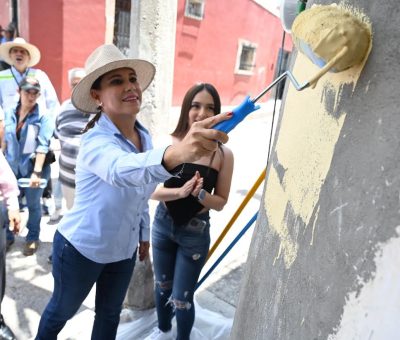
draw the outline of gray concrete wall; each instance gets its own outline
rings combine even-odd
[[[361,10],[370,19],[373,29],[373,47],[364,69],[357,68],[337,74],[327,74],[315,88],[299,92],[289,85],[281,113],[276,137],[269,166],[260,213],[253,236],[232,332],[232,339],[294,339],[298,340],[323,339],[378,339],[387,340],[400,338],[400,202],[399,184],[400,180],[400,107],[399,92],[400,67],[398,63],[400,41],[399,37],[400,9],[398,1],[351,0],[346,2]],[[301,82],[318,70],[300,53],[293,63],[293,73]],[[317,3],[328,4],[332,2],[322,0]]]
[[[168,132],[167,130],[172,99],[173,75],[174,66],[175,40],[177,8],[177,0],[147,0],[145,1],[132,1],[131,18],[131,33],[130,56],[145,59],[151,61],[156,67],[156,74],[153,82],[148,89],[144,92],[142,108],[138,119],[151,131],[153,135],[157,135]]]

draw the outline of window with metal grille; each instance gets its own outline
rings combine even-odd
[[[253,43],[243,40],[239,40],[239,44],[237,53],[237,57],[235,69],[235,73],[241,74],[245,74],[249,75],[253,74],[253,70],[255,66],[255,62],[257,45]]]
[[[202,20],[204,16],[204,0],[186,0],[185,12],[185,16],[193,18],[200,20]]]
[[[131,0],[116,0],[115,5],[114,35],[113,42],[125,55],[128,55],[130,46],[130,29],[131,7]]]

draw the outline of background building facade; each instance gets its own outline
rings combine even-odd
[[[236,1],[224,0],[215,1],[199,0],[178,0],[173,8],[177,10],[175,23],[169,29],[176,30],[175,39],[171,47],[175,52],[175,61],[166,67],[173,68],[173,87],[171,100],[173,105],[179,105],[186,90],[195,82],[212,82],[219,89],[224,105],[236,105],[248,94],[255,95],[273,79],[276,71],[282,32],[280,22],[271,8],[266,10],[265,1],[243,0]],[[4,27],[11,21],[16,22],[20,36],[39,47],[42,53],[42,58],[38,67],[46,71],[54,85],[61,101],[70,96],[66,74],[68,69],[82,65],[91,51],[100,44],[113,42],[129,56],[134,43],[132,38],[139,22],[135,12],[147,3],[125,0],[88,0],[83,2],[78,0],[46,0],[36,1],[0,0],[0,23]],[[165,15],[154,10],[150,16],[141,16],[139,20],[158,21]],[[291,42],[288,37],[284,50],[291,51]],[[152,34],[140,30],[139,34]],[[151,4],[159,1],[151,0]],[[266,95],[262,100],[268,100]]]

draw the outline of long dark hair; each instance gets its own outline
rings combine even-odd
[[[88,131],[89,129],[93,128],[96,122],[100,119],[102,112],[102,107],[100,106],[99,105],[98,110],[94,117],[88,122],[86,126],[82,131],[82,133],[84,133]],[[98,90],[101,88],[100,84],[103,77],[103,75],[102,75],[94,81],[91,87],[91,89]]]
[[[205,90],[212,96],[214,103],[214,108],[215,116],[221,112],[221,104],[220,97],[216,89],[212,84],[206,83],[201,83],[193,86],[187,91],[185,95],[182,103],[180,116],[177,125],[175,129],[171,134],[172,136],[180,138],[186,135],[186,134],[189,129],[189,112],[191,108],[192,102],[195,96],[201,91]]]

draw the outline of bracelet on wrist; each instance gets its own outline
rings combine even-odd
[[[37,177],[41,177],[42,175],[42,171],[35,171],[35,169],[32,173],[36,175]]]

